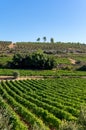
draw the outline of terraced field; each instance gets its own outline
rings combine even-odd
[[[78,116],[79,116],[81,106],[86,106],[86,79],[75,78],[77,79],[71,78],[71,80],[68,78],[65,79],[59,78],[57,79],[52,79],[38,80],[34,80],[6,81],[7,82],[3,81],[0,84],[0,96],[1,94],[0,106],[1,106],[7,109],[8,112],[11,117],[10,121],[13,125],[13,130],[32,130],[32,128],[36,125],[39,129],[40,130],[58,130],[59,127],[64,119],[68,121],[76,121]]]

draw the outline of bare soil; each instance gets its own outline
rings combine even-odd
[[[72,59],[73,58],[68,58],[72,64],[76,64],[76,60]]]
[[[8,47],[11,49],[13,49],[15,46],[14,42],[13,44],[12,42]]]
[[[46,79],[50,79],[59,78],[58,76],[44,76],[46,77],[42,76],[22,76],[15,79],[14,78],[13,76],[0,76],[0,81],[4,80],[2,81],[10,80],[8,81],[13,80],[13,81],[18,80],[25,80],[29,79],[29,80],[33,79],[34,80],[38,80],[42,79],[42,80]],[[86,78],[86,76],[60,76],[63,78]]]

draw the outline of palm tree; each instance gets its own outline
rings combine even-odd
[[[46,41],[47,40],[45,36],[44,35],[43,39],[45,43]]]
[[[52,37],[50,40],[51,43],[54,43],[54,39]]]
[[[40,40],[39,36],[36,41],[39,42]]]

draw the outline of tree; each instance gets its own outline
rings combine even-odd
[[[36,41],[39,42],[40,40],[39,36]]]
[[[10,68],[22,68],[23,64],[24,64],[23,59],[24,59],[22,55],[20,54],[15,54],[12,59],[12,61],[9,61],[7,65],[9,69]]]
[[[43,39],[45,43],[46,41],[47,40],[45,36],[44,35]]]
[[[57,62],[55,58],[55,57],[50,56],[44,53],[42,53],[44,52],[40,50],[40,51],[35,52],[31,54],[27,55],[23,57],[21,56],[23,55],[18,54],[14,55],[13,60],[12,58],[12,62],[10,62],[10,66],[12,66],[9,68],[13,68],[17,69],[15,68],[22,69],[52,69],[56,67],[57,66]],[[18,77],[16,75],[18,74],[15,73],[15,77]]]
[[[18,71],[14,71],[16,72],[13,72],[14,79],[17,79],[20,75]]]
[[[54,39],[52,37],[50,40],[51,43],[54,43]]]

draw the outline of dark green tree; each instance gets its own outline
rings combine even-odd
[[[54,43],[54,38],[51,38],[50,41],[52,43]]]
[[[45,41],[46,43],[46,39],[47,40],[45,36],[43,38],[44,43]]]
[[[11,67],[9,68],[13,68],[26,69],[52,69],[56,67],[56,62],[55,58],[43,53],[42,51],[37,51],[39,52],[35,52],[27,56],[27,55],[24,57],[23,58],[20,54],[14,55],[12,62],[10,64]]]
[[[8,62],[8,67],[11,68],[23,68],[23,63],[24,65],[23,59],[24,59],[22,55],[20,54],[15,54],[13,57],[12,61],[10,62]]]
[[[40,42],[40,38],[38,37],[36,41],[39,42]]]

